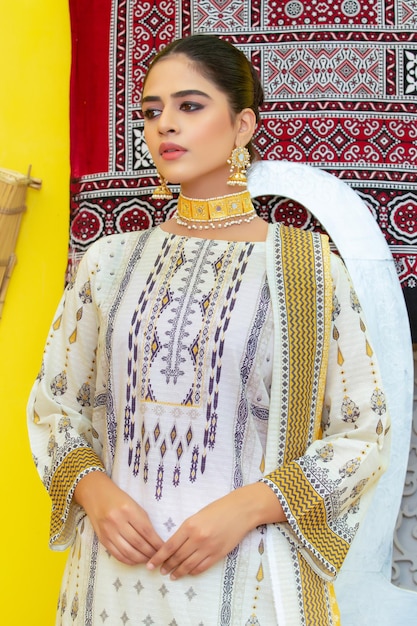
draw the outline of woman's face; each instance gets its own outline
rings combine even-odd
[[[150,70],[145,84],[142,101],[145,139],[159,173],[171,183],[180,184],[183,193],[187,196],[205,198],[233,192],[226,184],[230,166],[226,163],[235,145],[245,145],[250,138],[241,144],[240,130],[242,125],[241,116],[232,114],[226,95],[211,82],[200,74],[197,67],[191,63],[185,55],[179,54],[163,58]]]

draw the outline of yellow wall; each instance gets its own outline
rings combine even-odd
[[[1,425],[0,448],[1,503],[0,528],[0,623],[6,626],[48,626],[54,623],[55,607],[65,556],[48,550],[49,501],[32,462],[27,435],[25,409],[28,393],[38,370],[46,333],[63,286],[68,234],[69,133],[68,122],[68,100],[70,57],[70,32],[67,0],[0,0],[0,166],[26,173],[28,165],[32,163],[32,175],[43,180],[41,191],[29,190],[27,201],[28,209],[23,219],[17,247],[18,263],[12,275],[0,324],[0,409]]]

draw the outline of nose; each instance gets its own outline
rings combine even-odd
[[[176,133],[178,129],[178,126],[176,118],[175,113],[170,107],[164,107],[158,118],[158,132],[163,135]]]

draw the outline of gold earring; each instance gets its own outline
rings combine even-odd
[[[247,182],[246,174],[246,170],[250,163],[250,154],[246,147],[240,146],[233,149],[230,159],[226,162],[231,165],[230,171],[230,175],[226,183],[231,186],[246,186]]]
[[[158,178],[159,176],[160,183],[155,189],[152,195],[152,199],[156,199],[169,200],[173,198],[172,192],[170,190],[167,186],[167,182],[158,172]]]

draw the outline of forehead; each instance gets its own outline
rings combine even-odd
[[[143,97],[150,95],[159,96],[194,89],[202,91],[211,97],[227,97],[217,87],[214,83],[203,75],[198,65],[182,54],[176,54],[163,58],[156,63],[149,72],[147,76],[143,92]]]

